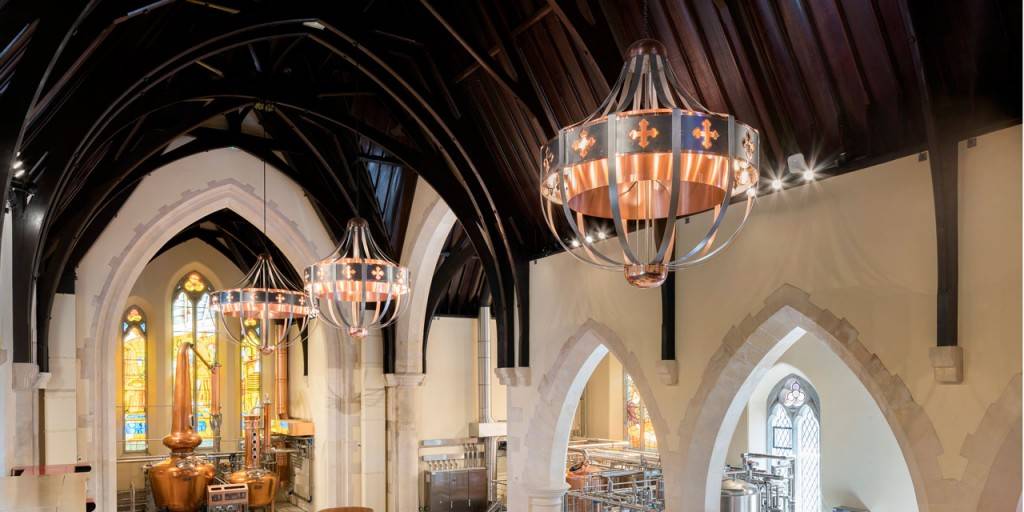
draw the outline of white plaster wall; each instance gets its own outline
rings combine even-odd
[[[678,386],[666,386],[658,381],[656,364],[659,359],[659,292],[630,288],[619,273],[593,269],[562,253],[531,264],[531,383],[509,389],[511,510],[525,510],[525,499],[515,487],[525,488],[532,454],[522,441],[530,422],[538,420],[538,386],[550,379],[561,348],[577,328],[591,318],[606,325],[621,337],[652,387],[650,401],[657,405],[664,417],[653,417],[663,455],[670,459],[679,449],[679,427],[706,367],[730,328],[761,308],[765,298],[787,282],[810,293],[813,302],[844,318],[859,331],[859,338],[890,372],[903,380],[931,419],[943,449],[940,465],[943,476],[959,480],[967,464],[959,454],[968,433],[976,430],[987,407],[998,399],[1021,368],[1021,198],[1021,127],[1017,126],[979,137],[973,149],[961,144],[960,169],[961,181],[960,342],[965,352],[967,377],[962,385],[942,386],[934,381],[927,351],[935,345],[935,298],[936,276],[934,212],[928,163],[911,156],[760,199],[749,224],[731,248],[707,263],[680,273],[677,291],[677,330]],[[699,219],[685,227],[683,238],[696,237],[702,223]]]
[[[470,423],[478,421],[478,397],[476,361],[477,339],[477,320],[468,318],[437,317],[432,321],[427,348],[427,374],[419,391],[417,433],[421,439],[455,438],[468,437]],[[492,415],[495,421],[503,421],[507,418],[505,385],[500,384],[492,369],[488,373],[491,379]],[[497,349],[496,323],[491,319],[491,367],[495,367]]]
[[[821,460],[822,506],[827,510],[840,505],[863,508],[876,512],[912,512],[918,510],[910,474],[897,442],[884,417],[868,392],[844,363],[820,341],[810,334],[805,334],[783,356],[758,384],[748,404],[746,413],[733,437],[730,453],[756,452],[765,454],[767,439],[766,424],[768,395],[780,380],[792,374],[805,378],[817,390],[821,403]]]
[[[608,353],[591,375],[584,392],[587,407],[585,420],[587,437],[618,440],[624,439],[624,375],[622,364],[612,355]]]

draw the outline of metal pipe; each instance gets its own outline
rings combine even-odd
[[[288,370],[288,362],[289,350],[286,345],[278,345],[275,357],[275,393],[276,411],[278,419],[289,419],[289,393]]]
[[[491,413],[490,378],[490,307],[486,305],[480,305],[478,320],[478,356],[477,367],[478,371],[479,423],[490,423],[494,420]],[[485,437],[484,442],[484,462],[487,472],[487,490],[488,502],[493,502],[496,498],[496,491],[493,484],[497,474],[497,437]]]

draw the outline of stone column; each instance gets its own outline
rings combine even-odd
[[[556,485],[549,487],[533,487],[527,488],[527,492],[528,512],[562,512],[563,508],[563,501],[565,494],[569,487],[564,481],[561,485]]]
[[[386,400],[385,381],[383,371],[383,338],[379,329],[374,329],[367,337],[360,342],[362,353],[361,361],[362,377],[361,408],[361,441],[362,463],[361,467],[362,487],[362,505],[377,510],[384,511],[386,504],[386,445]]]
[[[420,505],[419,498],[419,473],[418,448],[419,438],[417,431],[418,388],[426,376],[422,373],[398,373],[384,375],[387,388],[387,512],[405,512],[418,510]]]

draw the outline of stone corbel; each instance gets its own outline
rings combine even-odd
[[[657,373],[660,379],[663,384],[672,386],[678,384],[678,365],[676,360],[659,360],[657,366]]]
[[[943,384],[958,384],[963,382],[963,349],[959,346],[938,346],[930,348],[929,353],[930,360],[934,371],[934,375],[937,382]]]
[[[505,386],[529,386],[531,379],[530,367],[507,367],[505,368],[495,368],[495,375],[499,378],[499,383]]]
[[[39,372],[38,367],[35,363],[14,363],[12,370],[12,385],[13,389],[18,390],[45,389],[46,385],[50,378],[51,374],[47,372]]]
[[[425,373],[414,373],[410,372],[408,373],[389,373],[384,375],[386,387],[418,387],[425,381]]]

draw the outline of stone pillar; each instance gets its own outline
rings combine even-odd
[[[49,380],[45,383],[44,398],[44,443],[45,465],[75,464],[78,460],[77,448],[78,438],[77,388],[78,380],[77,368],[76,315],[76,295],[66,294],[57,294],[54,301],[49,342]]]
[[[361,342],[361,370],[362,374],[361,411],[361,448],[362,505],[380,511],[385,510],[387,489],[386,474],[386,402],[385,381],[383,371],[383,338],[379,329],[375,329]]]
[[[565,494],[569,487],[564,481],[562,484],[548,487],[527,488],[527,492],[528,512],[562,512],[563,508],[563,501]]]
[[[399,373],[385,375],[387,393],[387,512],[404,512],[418,510],[420,505],[419,496],[419,472],[418,449],[419,440],[417,429],[418,388],[426,376],[422,373]]]

